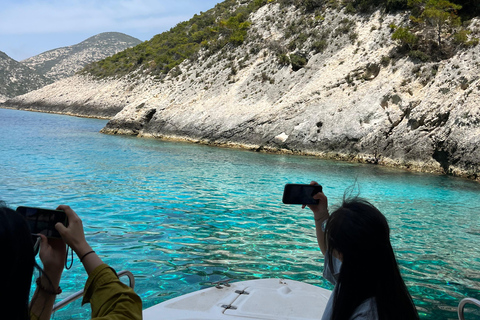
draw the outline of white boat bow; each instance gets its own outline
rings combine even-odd
[[[174,298],[146,309],[143,312],[143,319],[148,320],[215,320],[228,319],[232,320],[259,319],[270,319],[280,320],[284,319],[295,320],[302,320],[321,319],[330,295],[331,291],[312,285],[297,281],[280,279],[260,279],[258,280],[250,280],[219,285]]]

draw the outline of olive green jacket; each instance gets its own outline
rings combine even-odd
[[[103,263],[95,269],[89,276],[86,283],[82,304],[90,303],[92,310],[92,319],[99,320],[131,320],[142,319],[142,302],[140,298],[134,291],[134,290],[120,281],[114,269]]]

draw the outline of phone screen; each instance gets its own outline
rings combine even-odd
[[[28,207],[20,206],[15,210],[25,217],[29,226],[30,230],[32,234],[42,234],[48,237],[53,238],[62,238],[58,232],[55,228],[56,223],[60,222],[67,226],[67,220],[65,212],[57,210],[44,209],[40,208]]]
[[[284,204],[318,204],[318,200],[312,198],[317,193],[322,191],[322,187],[319,185],[295,184],[286,184],[284,189],[283,198],[282,200]]]

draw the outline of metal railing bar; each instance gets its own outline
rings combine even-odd
[[[464,315],[464,311],[465,305],[469,303],[472,304],[477,305],[475,306],[480,307],[480,301],[476,299],[470,298],[463,298],[465,299],[461,300],[458,306],[458,314],[459,320],[465,320]]]

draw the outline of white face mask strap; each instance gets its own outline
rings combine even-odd
[[[71,269],[71,268],[73,264],[73,249],[72,249],[68,246],[67,246],[65,263],[65,267],[67,270]],[[36,236],[36,241],[34,245],[34,256],[36,256],[38,254],[40,246],[41,241],[41,237],[37,234],[32,234],[32,236]],[[69,250],[71,253],[71,257],[70,264],[68,264],[68,256]]]
[[[41,237],[35,234],[31,234],[35,236],[36,236],[36,241],[34,245],[34,255],[35,257],[38,253],[40,245],[41,239]]]

